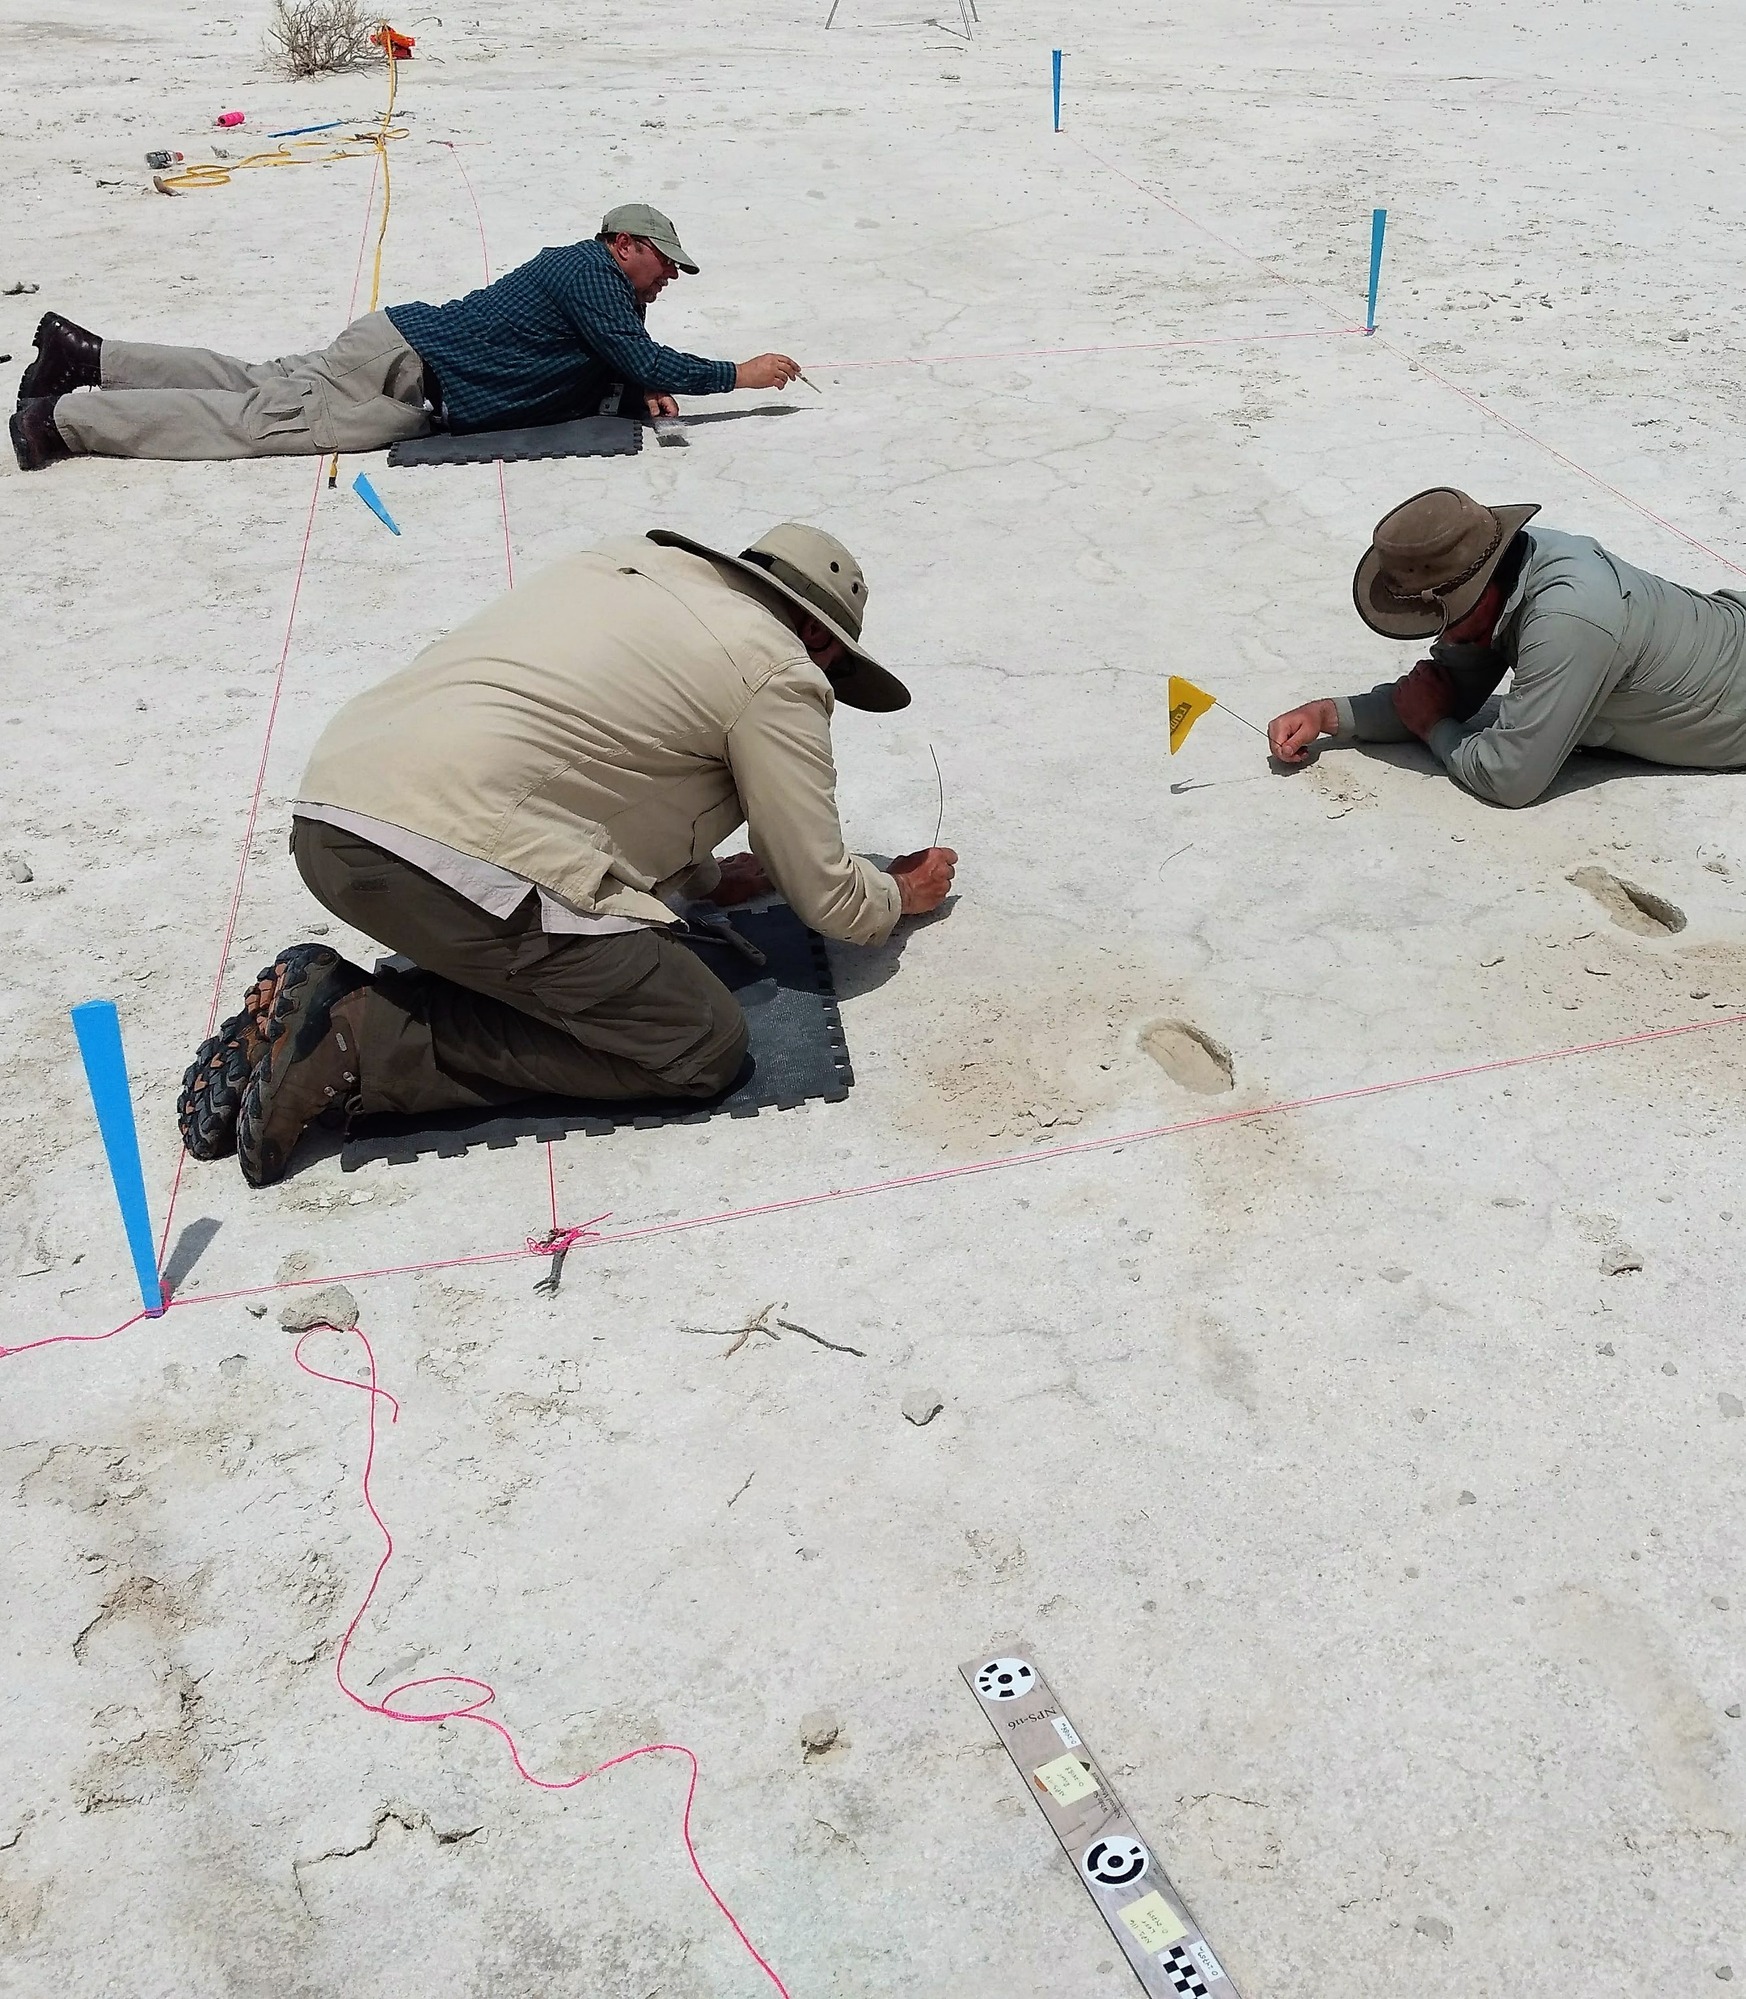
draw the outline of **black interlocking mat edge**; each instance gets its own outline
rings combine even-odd
[[[414,1116],[371,1116],[354,1121],[339,1155],[342,1171],[352,1172],[373,1161],[409,1165],[422,1156],[461,1157],[474,1148],[504,1150],[524,1142],[555,1142],[573,1135],[604,1136],[622,1128],[651,1129],[666,1125],[699,1125],[724,1116],[741,1121],[815,1102],[845,1101],[855,1081],[827,950],[818,934],[802,929],[814,994],[820,1002],[830,1081],[799,1093],[775,1087],[764,1096],[755,1059],[756,1026],[752,1066],[722,1095],[712,1100],[644,1099],[616,1103],[536,1097],[492,1112],[463,1110]],[[785,923],[801,928],[786,904],[751,914],[735,912],[734,927],[755,943],[767,942]],[[734,990],[757,982],[762,971],[720,947],[692,945]]]
[[[391,467],[442,464],[468,464],[637,454],[642,448],[642,425],[630,419],[616,416],[595,416],[566,422],[496,431],[455,434],[441,431],[395,443],[386,460]]]

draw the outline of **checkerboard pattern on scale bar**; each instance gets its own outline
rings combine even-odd
[[[1192,1999],[1206,1999],[1208,1988],[1191,1958],[1180,1945],[1173,1945],[1163,1954],[1160,1960],[1175,1991]]]

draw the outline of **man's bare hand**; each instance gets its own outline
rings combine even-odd
[[[1436,723],[1453,715],[1456,704],[1453,682],[1444,668],[1427,658],[1417,663],[1411,672],[1396,682],[1391,691],[1392,704],[1401,723],[1422,739],[1426,739]]]
[[[677,417],[680,409],[672,396],[645,391],[645,402],[648,416],[652,419]]]
[[[958,856],[955,851],[941,847],[932,847],[892,860],[888,871],[898,883],[902,915],[913,916],[927,913],[938,907],[951,891]]]
[[[1306,703],[1273,719],[1268,726],[1268,741],[1273,756],[1281,762],[1293,764],[1302,762],[1319,736],[1335,734],[1338,724],[1335,703],[1329,698]]]
[[[773,886],[758,858],[749,852],[729,856],[720,862],[720,879],[708,898],[718,906],[729,907],[744,903],[771,892]]]
[[[740,389],[782,389],[800,375],[799,365],[791,358],[777,353],[767,353],[737,365],[735,388]]]

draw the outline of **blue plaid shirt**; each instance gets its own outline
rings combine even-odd
[[[634,288],[603,242],[592,240],[546,250],[489,285],[441,307],[418,303],[387,308],[392,323],[440,379],[446,421],[456,433],[554,421],[594,414],[613,382],[668,394],[722,393],[735,387],[736,365],[680,353],[650,339]]]

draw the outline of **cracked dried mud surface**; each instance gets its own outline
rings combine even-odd
[[[916,689],[909,712],[836,718],[847,837],[889,855],[932,833],[938,751],[958,898],[878,952],[833,954],[857,1086],[844,1104],[558,1146],[560,1215],[640,1227],[1006,1155],[1025,1166],[571,1255],[556,1295],[535,1296],[545,1258],[347,1280],[401,1415],[380,1434],[374,1488],[398,1549],[348,1666],[364,1697],[445,1672],[489,1680],[533,1770],[561,1778],[645,1741],[686,1741],[703,1760],[694,1831],[712,1878],[798,1998],[1045,1999],[1122,1989],[1109,1938],[954,1669],[980,1647],[1036,1657],[1249,1999],[1599,1999],[1745,1977],[1746,1383],[1737,1307],[1746,1161],[1737,1027],[1289,1111],[1270,1107],[1746,1011],[1746,779],[1583,757],[1540,806],[1504,814],[1459,793],[1415,747],[1333,751],[1281,778],[1240,721],[1379,681],[1411,660],[1355,622],[1349,576],[1374,520],[1407,493],[1450,479],[1706,589],[1742,579],[1408,365],[1413,354],[1715,550],[1746,563],[1736,348],[1739,10],[1554,0],[1529,14],[1381,0],[1342,10],[988,7],[972,47],[889,0],[755,12],[521,1],[418,28],[383,279],[387,298],[454,296],[481,272],[459,141],[499,270],[633,197],[668,208],[703,267],[656,306],[657,333],[700,353],[795,352],[818,384],[788,419],[696,423],[687,450],[507,468],[517,573],[608,533],[662,523],[729,547],[790,516],[838,531],[870,574],[869,641]],[[364,1398],[296,1372],[279,1305],[219,1293],[505,1250],[550,1227],[546,1156],[533,1146],[342,1176],[331,1148],[260,1195],[226,1161],[185,1174],[169,1242],[189,1307],[113,1340],[0,1361],[0,1484],[9,1572],[0,1768],[0,1992],[161,1999],[749,1998],[768,1989],[683,1866],[680,1761],[645,1758],[558,1798],[523,1787],[483,1730],[395,1726],[344,1701],[333,1664],[381,1547],[359,1501]],[[174,1092],[202,1029],[316,467],[287,462],[2,471],[10,821],[0,1195],[7,1342],[112,1327],[132,1307],[64,1009],[94,992],[120,1002],[157,1214],[175,1166]],[[258,21],[140,2],[100,30],[69,0],[0,5],[0,158],[9,186],[0,347],[21,361],[44,308],[108,332],[276,354],[320,345],[346,317],[369,165],[257,174],[172,202],[147,191],[146,146],[205,152],[216,106],[246,105],[250,131],[368,113],[376,79],[275,85],[254,66]],[[322,490],[225,996],[316,918],[285,855],[286,804],[327,714],[503,588],[503,520],[491,471],[370,470],[404,535]],[[1371,206],[1391,208],[1380,338],[1303,338],[1361,315]],[[1181,754],[1166,756],[1165,676],[1218,693]],[[1213,1094],[1173,1079],[1146,1043],[1161,1022],[1190,1034]],[[1047,132],[1048,51],[1068,33],[1068,132]],[[1044,1159],[1077,1142],[1200,1120],[1170,1139]],[[355,1378],[356,1347],[314,1333],[312,1363]],[[1122,174],[1160,190],[1259,266],[1146,199]]]

